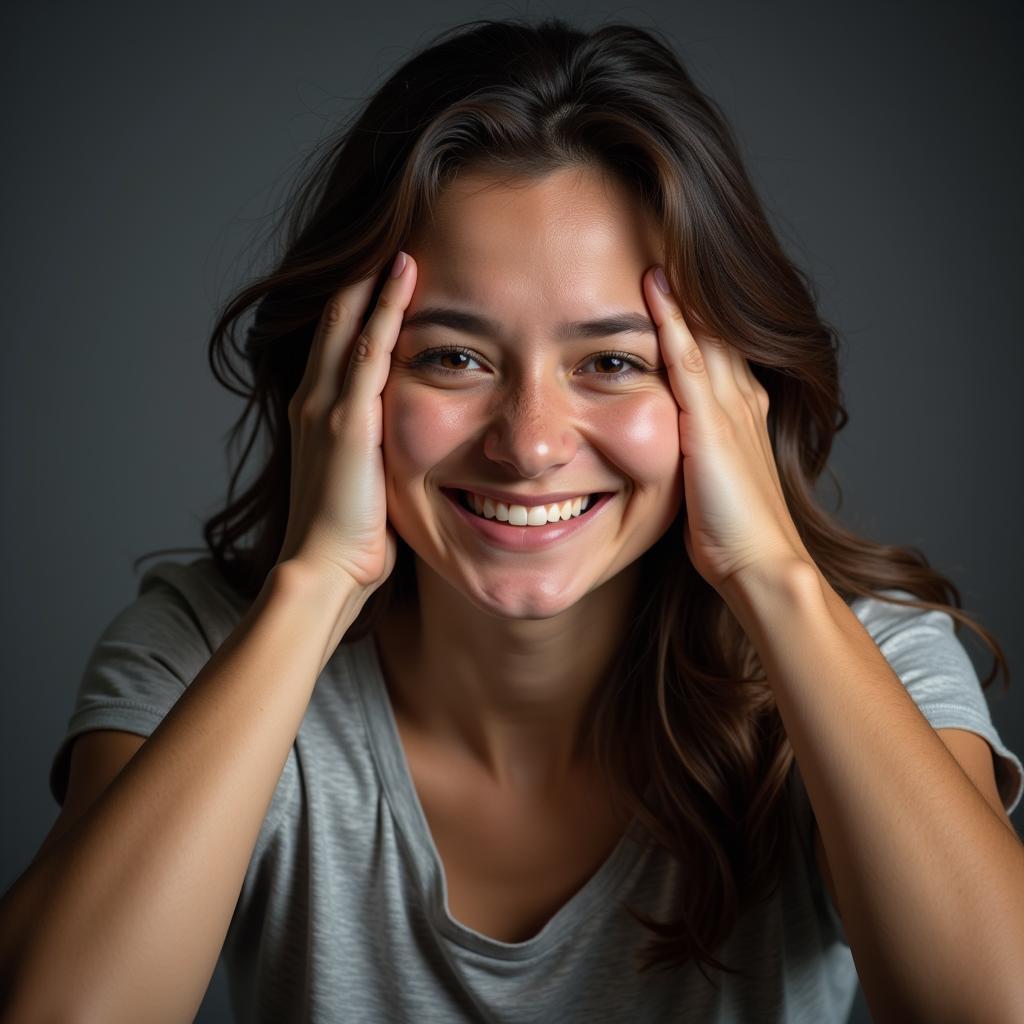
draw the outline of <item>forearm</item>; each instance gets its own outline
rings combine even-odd
[[[0,905],[0,926],[5,948],[20,947],[17,964],[4,966],[13,1019],[30,1019],[36,1011],[50,1019],[171,1022],[191,1019],[199,1007],[220,953],[258,833],[317,679],[337,639],[357,613],[346,597],[289,568],[274,570],[251,608],[117,778],[57,844],[22,876]]]
[[[854,613],[813,566],[798,562],[792,571],[745,579],[724,597],[760,655],[817,820],[860,979],[876,1022],[1006,1022],[1024,1020],[1024,846],[1001,822],[929,724]]]

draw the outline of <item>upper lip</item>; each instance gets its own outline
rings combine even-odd
[[[597,493],[594,489],[584,489],[568,492],[537,494],[520,494],[481,487],[464,487],[460,485],[452,485],[451,489],[464,490],[508,504],[516,504],[530,507],[560,503],[566,500]]]

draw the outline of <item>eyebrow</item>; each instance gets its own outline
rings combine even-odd
[[[402,329],[413,329],[429,326],[437,326],[501,341],[505,334],[500,324],[484,315],[448,307],[430,306],[405,317],[402,324]],[[557,335],[563,339],[594,338],[627,333],[650,334],[657,338],[656,326],[651,318],[643,314],[630,311],[618,311],[607,316],[583,321],[563,322],[557,326]]]

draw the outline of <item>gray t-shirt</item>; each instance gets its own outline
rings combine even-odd
[[[718,955],[757,975],[756,981],[710,971],[721,987],[716,991],[695,967],[636,975],[632,958],[651,934],[622,909],[623,902],[661,918],[668,916],[686,882],[674,861],[637,833],[628,832],[599,869],[533,938],[516,944],[497,941],[459,923],[448,914],[444,873],[405,761],[372,636],[339,645],[318,681],[257,839],[222,952],[238,1022],[489,1022],[515,1024],[550,1022],[846,1022],[858,984],[852,954],[813,856],[810,805],[797,768],[794,788],[799,834],[790,838],[787,868],[773,897],[744,914]],[[60,803],[66,790],[70,739],[92,729],[120,729],[148,737],[238,622],[248,604],[221,579],[209,557],[188,563],[162,562],[143,574],[138,597],[113,618],[90,654],[65,736],[52,762],[49,787]],[[984,692],[948,616],[859,599],[851,605],[933,727],[959,727],[983,735],[995,752],[998,789],[1008,812],[1020,801],[1024,784],[1021,760],[1003,744],[990,718]]]

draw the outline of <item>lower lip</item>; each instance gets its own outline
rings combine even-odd
[[[461,517],[480,535],[494,546],[515,552],[533,551],[551,546],[583,531],[589,523],[601,515],[615,494],[607,493],[598,498],[585,515],[541,526],[513,526],[495,519],[486,519],[473,514],[460,503],[460,492],[444,489],[443,493]]]

